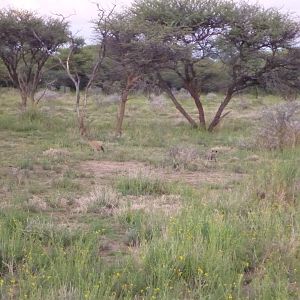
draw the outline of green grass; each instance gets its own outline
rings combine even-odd
[[[43,102],[39,110],[30,110],[24,114],[17,112],[18,95],[12,90],[2,90],[0,121],[0,161],[0,299],[164,299],[168,300],[193,299],[298,299],[300,288],[300,231],[300,147],[271,152],[245,149],[238,146],[240,142],[252,136],[256,123],[246,114],[250,111],[259,111],[264,105],[280,102],[275,96],[267,96],[256,99],[252,96],[242,95],[250,104],[242,110],[238,99],[229,107],[238,118],[228,117],[214,134],[191,129],[188,125],[174,122],[177,117],[174,107],[166,108],[161,112],[153,112],[145,99],[136,98],[129,101],[123,137],[117,141],[113,136],[115,121],[113,117],[117,108],[115,104],[98,107],[93,103],[89,103],[89,119],[92,137],[104,141],[107,151],[103,154],[93,153],[79,136],[75,124],[72,96],[66,95],[64,100]],[[165,163],[170,147],[185,145],[198,151],[202,165],[177,171]],[[80,167],[87,160],[101,168],[101,161],[122,162],[144,162],[152,171],[131,171],[126,175],[118,171],[96,174]],[[219,147],[217,163],[208,163],[202,155],[212,147]],[[90,199],[92,194],[95,202],[88,203],[86,210],[76,210],[76,200],[80,197]],[[47,156],[43,152],[51,148],[69,151],[67,155]],[[184,180],[187,175],[192,177],[203,176],[203,184],[191,185]],[[207,101],[209,115],[216,107],[218,101]],[[47,210],[37,208],[32,198],[47,204]],[[183,101],[188,111],[194,112],[193,103],[187,99]],[[236,173],[243,176],[232,178]]]
[[[171,192],[170,187],[168,184],[159,179],[149,177],[139,174],[133,177],[121,177],[117,180],[116,185],[117,190],[124,195],[137,195],[135,196],[144,195],[159,195],[168,194]]]

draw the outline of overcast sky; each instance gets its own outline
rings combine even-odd
[[[53,0],[1,0],[0,4],[0,8],[7,7],[19,8],[33,10],[43,15],[50,15],[54,13],[59,13],[65,16],[73,15],[69,19],[73,33],[78,32],[78,35],[85,37],[89,41],[92,37],[91,20],[97,17],[97,11],[95,3],[99,3],[103,8],[110,8],[114,2],[117,6],[118,10],[125,6],[127,6],[134,0],[67,0],[59,0],[61,1]],[[276,7],[281,9],[284,11],[294,12],[296,16],[300,16],[300,0],[288,0],[284,1],[280,0],[250,0],[250,2],[261,4],[266,7]]]

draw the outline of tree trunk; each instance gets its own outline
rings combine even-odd
[[[197,108],[198,110],[198,114],[200,126],[201,128],[206,129],[206,123],[204,111],[203,106],[198,95],[195,98],[193,97],[194,100]]]
[[[193,119],[185,110],[177,100],[170,88],[163,79],[159,73],[157,73],[158,79],[159,79],[159,83],[162,89],[167,93],[171,100],[174,104],[176,108],[188,121],[192,127],[197,128],[198,126],[196,122]]]
[[[185,83],[185,87],[192,97],[193,98],[198,111],[198,115],[200,127],[204,129],[206,129],[206,123],[204,109],[202,103],[201,103],[199,95],[196,89],[189,83]]]
[[[174,104],[175,104],[176,109],[186,118],[192,127],[197,128],[198,126],[198,125],[193,119],[185,110],[177,100],[176,98],[170,89],[168,87],[168,90],[165,90]]]
[[[135,76],[134,74],[130,74],[127,78],[126,86],[122,92],[119,106],[118,111],[117,119],[116,132],[116,136],[119,136],[119,138],[122,134],[122,129],[125,112],[126,103],[128,99],[129,92],[140,79],[142,77],[139,75]]]
[[[116,136],[121,136],[122,134],[122,129],[125,112],[125,109],[126,103],[128,99],[128,90],[126,89],[122,92],[121,99],[121,100],[119,104],[117,119],[116,132]]]
[[[225,113],[222,117],[222,114],[224,110],[232,98],[234,92],[233,88],[229,88],[226,95],[224,99],[220,105],[213,119],[208,128],[208,131],[213,131],[213,130],[219,123],[228,113]]]
[[[21,95],[21,111],[24,112],[26,111],[27,105],[27,93],[24,91],[20,91]]]
[[[80,106],[80,86],[78,81],[75,85],[76,103],[76,107],[75,107],[77,115],[77,118],[79,130],[81,136],[85,136],[89,133],[88,132],[85,122],[86,113],[84,108],[81,109]]]
[[[76,84],[75,88],[76,88],[75,94],[76,92],[76,108],[77,112],[79,112],[80,100],[80,91],[79,84]]]
[[[85,123],[85,111],[79,111],[78,114],[78,121],[79,131],[81,136],[85,136],[85,138],[88,134],[88,130]]]
[[[35,97],[34,99],[35,93],[35,91],[31,90],[30,89],[29,96],[32,106],[34,106],[35,102]]]

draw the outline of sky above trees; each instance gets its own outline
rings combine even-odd
[[[69,16],[72,31],[80,36],[83,36],[87,41],[92,42],[93,40],[91,20],[97,18],[97,12],[96,3],[99,3],[101,7],[109,9],[115,3],[118,10],[121,10],[124,6],[128,6],[134,0],[103,0],[99,1],[95,0],[62,0],[58,2],[57,0],[5,0],[1,0],[0,8],[9,7],[19,8],[37,11],[38,13],[43,15],[60,14],[65,16]],[[299,18],[300,14],[300,4],[299,0],[288,0],[284,1],[280,0],[251,0],[248,2],[258,3],[266,7],[274,7],[282,9],[284,11],[294,12]]]

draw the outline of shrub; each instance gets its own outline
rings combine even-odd
[[[257,145],[262,148],[271,150],[276,149],[282,150],[286,147],[293,147],[300,143],[300,102],[295,101],[284,103],[263,111],[261,127],[258,134],[256,138]]]
[[[272,201],[278,201],[284,203],[293,203],[296,201],[297,193],[297,179],[299,168],[295,160],[290,161],[276,162],[272,163],[269,167],[261,170],[260,174],[257,174],[257,182],[255,187],[259,189],[259,193],[257,196],[268,199]]]
[[[103,210],[113,210],[119,206],[120,201],[120,197],[118,193],[112,188],[108,186],[99,186],[95,187],[94,191],[90,193],[89,200],[88,211],[95,212],[103,212]]]
[[[168,150],[167,155],[166,161],[170,163],[171,163],[172,167],[176,169],[184,169],[193,170],[197,169],[197,163],[200,158],[198,149],[197,148],[193,146],[189,146],[175,145]]]
[[[123,240],[126,245],[131,246],[137,246],[143,241],[150,241],[155,235],[158,236],[160,235],[162,228],[162,220],[158,217],[151,214],[147,214],[142,210],[133,211],[135,210],[128,210],[123,213],[120,217],[120,221],[125,227],[127,229]]]

